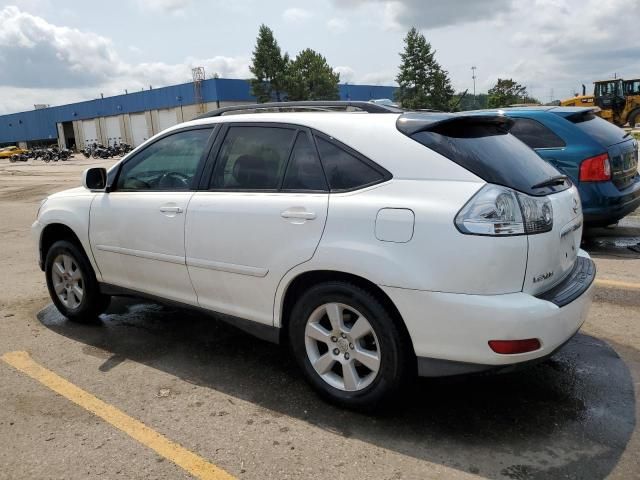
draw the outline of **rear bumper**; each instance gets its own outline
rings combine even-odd
[[[635,210],[640,206],[640,175],[637,175],[634,183],[623,190],[619,190],[612,182],[594,183],[580,183],[578,187],[582,201],[585,226],[605,226],[616,222]]]
[[[418,360],[419,373],[424,376],[440,376],[474,372],[492,369],[500,369],[543,359],[551,355],[574,335],[586,319],[592,299],[593,289],[592,282],[595,275],[594,269],[591,278],[582,282],[577,295],[560,307],[551,299],[538,298],[522,292],[500,295],[471,295],[450,293],[430,292],[383,287],[399,310],[410,334]],[[489,340],[508,339],[538,338],[542,346],[538,350],[521,354],[503,355],[493,352],[488,345]],[[581,252],[587,264],[593,265],[586,253]],[[566,290],[557,289],[559,294],[566,294]],[[582,273],[576,278],[585,278]]]

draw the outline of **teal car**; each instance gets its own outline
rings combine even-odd
[[[597,116],[593,108],[540,106],[506,108],[499,111],[515,120],[510,132],[533,149],[541,157],[553,165],[563,174],[569,177],[578,188],[581,198],[585,225],[592,227],[614,224],[640,206],[640,175],[638,171],[638,143],[629,133]]]

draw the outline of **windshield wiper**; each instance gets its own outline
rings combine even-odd
[[[563,183],[569,178],[565,175],[559,175],[551,177],[550,178],[544,181],[534,185],[530,188],[534,189],[552,186],[564,184]]]

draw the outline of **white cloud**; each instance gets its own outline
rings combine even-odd
[[[157,62],[134,64],[125,62],[117,53],[110,39],[96,34],[54,25],[41,18],[21,11],[16,7],[10,6],[0,10],[0,76],[0,111],[7,112],[30,109],[34,103],[58,104],[95,98],[101,93],[108,95],[123,93],[124,89],[135,91],[152,85],[156,87],[191,81],[191,67],[204,66],[208,76],[217,73],[224,78],[246,78],[250,76],[248,58],[219,56],[207,58],[186,58],[182,63],[172,64]]]
[[[305,21],[309,19],[313,16],[313,13],[307,10],[299,8],[293,7],[285,10],[282,15],[284,20],[289,23],[300,23]]]
[[[396,73],[392,71],[387,71],[371,72],[363,74],[359,74],[355,69],[349,66],[338,66],[333,69],[335,72],[340,74],[340,82],[343,83],[357,84],[378,85],[396,85],[395,78]]]
[[[333,68],[334,72],[338,73],[340,76],[340,83],[352,83],[355,77],[355,73],[352,67],[346,66],[338,66]]]
[[[327,21],[327,28],[331,31],[335,33],[341,33],[346,30],[348,26],[348,22],[343,18],[332,18]]]
[[[139,5],[144,10],[159,13],[167,13],[179,15],[183,14],[186,8],[190,6],[192,0],[137,0]]]

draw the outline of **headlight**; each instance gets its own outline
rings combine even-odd
[[[462,233],[469,234],[495,236],[533,234],[546,232],[551,230],[553,226],[553,213],[551,201],[546,197],[533,197],[499,185],[487,184],[463,207],[456,217],[455,224]]]

